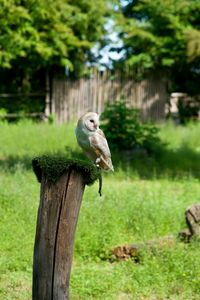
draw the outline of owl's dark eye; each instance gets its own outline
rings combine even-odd
[[[94,120],[91,119],[90,122],[93,123],[94,123]]]

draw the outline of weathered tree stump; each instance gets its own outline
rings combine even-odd
[[[197,203],[188,208],[185,213],[186,221],[189,229],[192,236],[196,237],[200,237],[200,203]]]
[[[88,165],[83,164],[80,166],[78,162],[61,160],[47,157],[33,159],[33,168],[39,181],[41,182],[40,202],[38,212],[34,251],[33,262],[33,277],[32,300],[65,300],[69,299],[69,284],[72,261],[74,240],[76,227],[83,194],[86,183],[92,183],[98,176],[93,166],[89,168]]]
[[[186,223],[188,227],[184,229],[179,232],[179,237],[182,241],[187,242],[191,242],[189,241],[193,238],[199,238],[200,236],[200,203],[196,203],[189,207],[185,212],[185,217]]]

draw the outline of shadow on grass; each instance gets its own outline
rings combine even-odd
[[[32,157],[27,155],[21,156],[10,155],[2,158],[0,158],[0,168],[6,171],[10,171],[8,172],[13,173],[18,169],[21,169],[28,170],[32,169]]]
[[[170,149],[166,146],[161,148],[153,154],[149,155],[144,151],[133,152],[132,155],[125,153],[121,154],[117,153],[113,153],[113,163],[116,170],[121,169],[125,172],[131,173],[132,172],[137,174],[140,178],[145,179],[168,177],[175,178],[182,178],[192,176],[196,178],[200,179],[200,153],[191,149],[186,146],[183,146],[175,150]]]
[[[142,179],[160,178],[165,177],[178,178],[182,178],[190,176],[200,179],[200,153],[194,151],[186,146],[183,146],[175,150],[168,149],[167,146],[161,148],[152,155],[148,155],[145,151],[135,151],[131,153],[120,153],[112,152],[112,158],[115,171],[121,170],[125,173],[127,173],[131,176],[136,174]],[[17,156],[11,155],[0,159],[0,168],[6,171],[13,173],[18,169],[31,170],[32,168],[32,161],[33,157],[27,155],[21,156]],[[68,158],[75,158],[85,160],[87,160],[84,155],[84,154],[78,151],[72,151],[68,148],[66,148],[66,152],[59,153],[62,155],[64,154]]]
[[[22,156],[16,155],[11,155],[4,157],[0,157],[0,169],[2,169],[11,173],[13,173],[20,169],[25,170],[32,170],[32,161],[34,157],[32,156],[26,155]],[[86,160],[84,154],[77,151],[70,151],[69,148],[66,148],[66,152],[58,152],[53,154],[55,154],[63,156],[63,155],[70,159],[74,158],[84,160]],[[48,153],[43,153],[46,155],[48,155]]]

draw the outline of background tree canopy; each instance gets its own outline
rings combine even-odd
[[[97,40],[99,40],[103,33],[104,18],[107,13],[108,9],[106,0],[87,1],[83,0],[0,0],[0,68],[11,68],[17,65],[27,69],[33,68],[38,69],[42,67],[48,68],[52,66],[64,66],[80,74],[83,63],[87,60],[87,53]]]
[[[0,69],[10,68],[14,69],[23,68],[28,74],[30,70],[35,70],[43,68],[47,69],[53,66],[62,66],[66,67],[77,75],[81,75],[85,62],[91,59],[90,49],[103,38],[105,31],[106,15],[111,18],[116,16],[117,6],[118,10],[115,29],[123,41],[122,49],[126,52],[121,61],[136,70],[137,75],[144,75],[147,71],[158,70],[164,70],[174,81],[173,91],[178,89],[196,93],[196,83],[199,78],[200,60],[200,0],[167,0],[163,1],[157,0],[139,0],[120,1],[118,6],[117,1],[101,0],[92,1],[84,0],[0,0]]]
[[[173,84],[172,89],[194,93],[198,92],[198,84],[200,69],[200,0],[167,0],[163,1],[157,0],[133,0],[131,1],[122,1],[123,4],[121,8],[122,14],[120,13],[118,17],[118,25],[120,29],[120,36],[124,43],[125,55],[122,61],[125,61],[127,65],[136,70],[138,75],[143,75],[147,72],[154,70],[159,71],[164,71],[172,80]]]

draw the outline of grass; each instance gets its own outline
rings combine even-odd
[[[103,195],[100,199],[98,192],[98,183],[86,188],[79,218],[76,236],[73,265],[71,276],[71,300],[102,299],[137,299],[141,300],[168,299],[175,300],[200,299],[200,266],[199,243],[194,241],[190,244],[176,243],[170,247],[156,248],[152,251],[143,251],[138,265],[132,261],[123,262],[109,261],[111,249],[119,245],[127,243],[135,243],[158,238],[170,234],[177,234],[179,230],[185,227],[184,214],[186,208],[195,202],[199,202],[200,188],[199,182],[200,174],[200,124],[190,124],[186,127],[175,127],[170,123],[161,126],[160,137],[169,144],[157,156],[149,158],[139,153],[128,163],[124,161],[119,163],[119,157],[113,157],[116,170],[115,174],[105,174],[103,180]],[[0,299],[5,300],[15,299],[20,300],[31,300],[32,259],[36,219],[40,187],[31,168],[31,158],[48,152],[55,153],[60,152],[69,156],[80,156],[80,152],[76,144],[73,124],[58,126],[47,124],[34,124],[28,121],[24,121],[16,124],[1,123],[0,148],[0,253]]]

